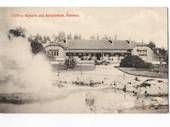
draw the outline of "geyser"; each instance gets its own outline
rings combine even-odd
[[[4,93],[15,92],[40,92],[40,91],[49,89],[52,87],[53,73],[50,65],[48,61],[43,54],[33,55],[31,51],[30,42],[23,38],[17,37],[19,38],[13,38],[10,42],[7,38],[1,37],[0,37],[0,91],[1,93],[6,92]]]

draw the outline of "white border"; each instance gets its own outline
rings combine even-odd
[[[0,127],[55,127],[115,127],[150,127],[169,127],[170,115],[169,113],[167,114],[115,114],[111,115],[105,114],[92,115],[86,114],[80,115],[82,114],[27,114],[0,114]],[[62,7],[101,7],[105,6],[110,7],[170,7],[170,4],[168,0],[113,0],[84,0],[86,1],[80,0],[26,0],[28,1],[20,0],[6,0],[2,1],[2,0],[0,2],[0,6],[3,7],[24,7],[22,6],[31,7],[41,7],[45,6]]]
[[[169,114],[164,114],[160,115],[156,114],[145,114],[141,115],[137,114],[120,114],[106,115],[102,114],[94,115],[86,114],[82,115],[78,114],[76,115],[66,114],[68,115],[62,114],[35,114],[17,114],[13,115],[9,114],[5,115],[5,114],[0,116],[0,125],[3,127],[114,127],[112,126],[119,127],[169,127]]]
[[[83,7],[87,6],[90,7],[109,6],[114,7],[112,6],[124,7],[122,6],[135,7],[143,7],[141,6],[150,7],[157,6],[168,7],[169,3],[168,0],[2,0],[0,2],[0,6],[11,6],[15,7],[22,6],[27,6],[35,7],[40,6],[38,7],[47,6],[51,6],[58,7],[56,6],[65,7],[69,6],[80,7],[80,6]]]

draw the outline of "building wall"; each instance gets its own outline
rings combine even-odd
[[[53,45],[49,46],[45,48],[47,56],[49,57],[51,61],[61,61],[65,60],[65,56],[66,57],[64,48],[58,45]]]
[[[84,49],[77,50],[73,50],[67,49],[62,46],[58,44],[54,45],[49,45],[45,48],[47,56],[49,57],[51,61],[57,61],[56,63],[60,61],[65,61],[66,56],[69,55],[73,56],[78,60],[80,61],[85,60],[93,61],[98,60],[102,60],[109,61],[111,63],[117,63],[119,64],[123,58],[127,55],[133,54],[131,53],[132,51],[134,55],[138,55],[139,56],[143,59],[146,61],[150,61],[152,60],[151,57],[150,48],[146,47],[136,47],[132,50],[134,51],[122,50],[96,50],[98,49],[92,50],[82,50]],[[145,56],[140,56],[142,53],[143,52],[137,50],[146,50],[147,55],[145,59]]]
[[[125,51],[127,50],[120,50],[117,52],[116,52],[117,50],[109,52],[107,52],[109,51],[105,52],[99,50],[95,50],[95,52],[91,52],[93,51],[91,50],[90,49],[88,53],[86,50],[79,50],[79,53],[78,50],[71,50],[71,52],[69,51],[66,52],[66,56],[72,56],[78,61],[95,61],[97,60],[98,62],[101,61],[99,62],[103,61],[118,65],[120,64],[121,60],[122,59],[126,56],[131,54],[132,53]]]
[[[132,55],[136,55],[143,59],[144,61],[148,62],[152,62],[153,60],[154,54],[153,56],[153,51],[151,50],[152,49],[147,46],[137,46],[135,47],[134,47],[132,51]]]

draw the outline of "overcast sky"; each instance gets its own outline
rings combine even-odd
[[[92,35],[98,35],[102,36],[106,34],[107,35],[112,36],[117,35],[117,39],[123,40],[124,39],[131,39],[131,40],[148,42],[151,41],[155,42],[157,46],[167,48],[167,8],[0,8],[0,27],[1,31],[6,30],[13,27],[20,26],[26,28],[29,34],[34,34],[39,33],[43,35],[51,35],[55,34],[60,31],[63,31],[67,33],[77,33],[81,34],[85,39]],[[47,14],[45,13],[52,14],[64,14],[67,12],[80,15],[77,17],[63,17],[41,18],[30,18],[12,17],[10,13],[17,14]]]

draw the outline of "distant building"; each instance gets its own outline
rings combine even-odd
[[[138,44],[134,47],[132,51],[132,55],[136,55],[143,59],[144,61],[152,63],[154,59],[154,54],[152,49],[145,44],[144,43],[142,44]]]
[[[131,42],[127,40],[67,40],[69,41],[56,42],[52,42],[44,48],[47,54],[47,55],[51,60],[53,63],[64,62],[65,58],[71,56],[75,57],[78,61],[89,60],[103,60],[111,62],[109,63],[114,63],[119,64],[122,58],[123,58],[128,55],[137,55],[147,62],[152,61],[153,52],[152,51],[147,45],[139,45],[139,43],[133,42]]]
[[[62,42],[59,42],[55,43],[57,42],[53,42],[51,43],[45,47],[46,54],[48,57],[49,59],[50,57],[51,62],[55,63],[59,63],[64,62],[66,55],[66,51],[65,53],[66,49],[66,44]]]

